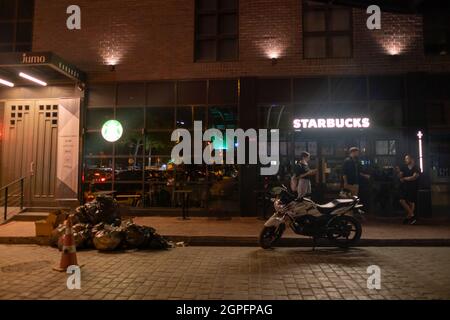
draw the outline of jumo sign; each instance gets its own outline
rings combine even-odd
[[[321,128],[325,129],[334,128],[369,128],[371,124],[369,118],[318,118],[316,119],[312,118],[306,119],[299,118],[293,120],[293,125],[294,129],[310,129],[315,128],[319,129]]]

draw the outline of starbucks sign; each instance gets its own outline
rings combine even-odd
[[[115,142],[119,140],[122,136],[123,132],[123,128],[120,122],[116,120],[110,120],[106,122],[105,122],[102,128],[101,132],[104,139],[109,142]]]

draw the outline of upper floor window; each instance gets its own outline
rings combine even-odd
[[[303,1],[303,44],[304,58],[347,58],[352,56],[352,9],[347,7],[342,7],[330,5],[312,1]]]
[[[34,10],[34,0],[0,0],[0,52],[12,52],[31,51],[32,45],[32,34]]]
[[[238,0],[196,0],[195,46],[195,61],[233,61],[238,59]]]
[[[426,12],[424,14],[424,44],[425,54],[432,55],[446,55],[450,54],[450,13],[449,9],[446,10]]]

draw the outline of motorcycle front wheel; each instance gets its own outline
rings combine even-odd
[[[362,227],[360,222],[355,218],[351,216],[339,216],[332,220],[328,226],[327,236],[330,242],[337,246],[341,248],[347,248],[357,243],[361,237],[362,231]]]
[[[264,249],[270,249],[281,237],[284,232],[285,228],[285,224],[281,224],[278,228],[273,226],[269,227],[264,227],[261,232],[259,238],[259,242],[260,246]]]

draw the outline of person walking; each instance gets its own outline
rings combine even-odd
[[[291,181],[291,189],[296,189],[292,191],[297,191],[297,198],[300,199],[307,195],[311,194],[312,191],[311,186],[311,182],[310,178],[317,174],[317,169],[310,169],[309,165],[310,155],[308,152],[305,151],[301,153],[300,160],[294,167],[294,175]]]
[[[400,204],[404,209],[406,213],[406,217],[403,221],[403,224],[409,224],[413,225],[417,222],[417,218],[415,212],[417,198],[418,188],[418,180],[420,175],[420,171],[415,164],[415,160],[413,159],[411,155],[406,155],[404,159],[404,165],[400,169],[399,177],[401,182],[400,187]]]
[[[359,183],[361,177],[368,179],[370,179],[370,175],[365,174],[361,172],[361,165],[359,161],[359,149],[356,147],[351,147],[349,150],[349,157],[344,160],[343,167],[343,189],[349,191],[352,196],[358,196],[359,192]]]

